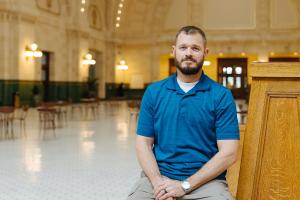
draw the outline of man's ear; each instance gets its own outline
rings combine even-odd
[[[206,57],[208,55],[209,51],[209,49],[205,47],[204,54]]]
[[[175,45],[172,45],[172,54],[175,58]]]

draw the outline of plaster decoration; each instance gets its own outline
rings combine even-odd
[[[163,25],[165,22],[167,16],[166,13],[168,13],[168,12],[170,8],[171,3],[172,5],[172,0],[167,0],[163,1],[156,1],[155,4],[155,11],[154,9],[153,13],[148,13],[153,16],[150,27],[152,28],[151,31],[154,32],[161,32],[162,30]],[[143,25],[146,26],[147,28],[147,25]]]
[[[70,0],[63,0],[63,5],[65,9],[67,17],[68,16],[72,15],[71,14],[71,7]]]
[[[38,8],[42,10],[50,13],[56,15],[60,15],[61,11],[61,7],[60,2],[59,0],[36,0],[36,4]]]
[[[104,0],[104,4],[105,4],[103,8],[103,12],[105,17],[105,25],[106,29],[110,32],[108,35],[111,35],[112,32],[117,30],[115,28],[115,23],[116,13],[118,8],[118,4],[119,0]],[[123,12],[122,14],[124,14]]]
[[[127,4],[125,18],[125,22],[122,22],[123,25],[120,27],[118,35],[123,41],[131,40],[132,41],[145,41],[150,43],[158,37],[163,30],[163,26],[170,6],[172,4],[172,0],[163,0],[165,1],[157,0],[144,0],[146,1],[133,0],[133,3]]]
[[[96,5],[90,5],[88,10],[88,14],[89,26],[94,29],[101,31],[102,29],[102,22],[101,13],[99,9]]]
[[[33,24],[36,23],[38,18],[36,16],[26,13],[20,13],[20,19],[25,22]]]
[[[284,1],[280,0],[272,0],[270,3],[270,25],[271,29],[292,29],[299,28],[299,13],[297,8],[295,5],[293,0],[288,0]]]
[[[202,27],[203,23],[203,7],[204,1],[202,0],[189,0],[188,3],[189,3],[189,7],[190,13],[188,22],[191,24],[196,25]]]
[[[292,1],[295,5],[298,12],[298,24],[300,28],[300,1],[298,0],[292,0]]]
[[[255,29],[255,20],[256,0],[249,0],[245,1],[235,0],[227,0],[226,3],[223,3],[219,0],[206,0],[203,4],[203,26],[208,30],[225,30],[232,29],[236,30],[241,29],[251,29],[249,30]]]

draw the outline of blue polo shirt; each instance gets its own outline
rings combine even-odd
[[[217,140],[239,139],[239,128],[237,119],[235,103],[230,90],[217,83],[202,73],[199,81],[191,90],[186,93],[179,86],[176,79],[176,75],[173,75],[168,78],[150,85],[145,92],[142,101],[137,130],[137,134],[142,136],[154,138],[153,152],[155,156],[161,174],[175,180],[184,180],[195,173],[218,152]],[[225,179],[226,171],[216,178],[221,179]]]

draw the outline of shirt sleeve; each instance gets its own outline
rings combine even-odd
[[[239,140],[240,137],[239,132],[239,127],[237,118],[236,105],[230,90],[226,90],[226,92],[222,94],[218,104],[216,108],[216,134],[217,140],[219,140],[234,139]]]
[[[147,88],[143,96],[140,110],[138,124],[137,130],[137,134],[142,136],[149,137],[154,137],[154,114],[153,99],[149,88]]]

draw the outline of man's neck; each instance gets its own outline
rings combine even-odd
[[[177,72],[177,77],[180,81],[188,83],[193,82],[195,82],[199,80],[202,74],[202,68],[197,74],[193,75],[186,75],[181,72],[178,69]]]

